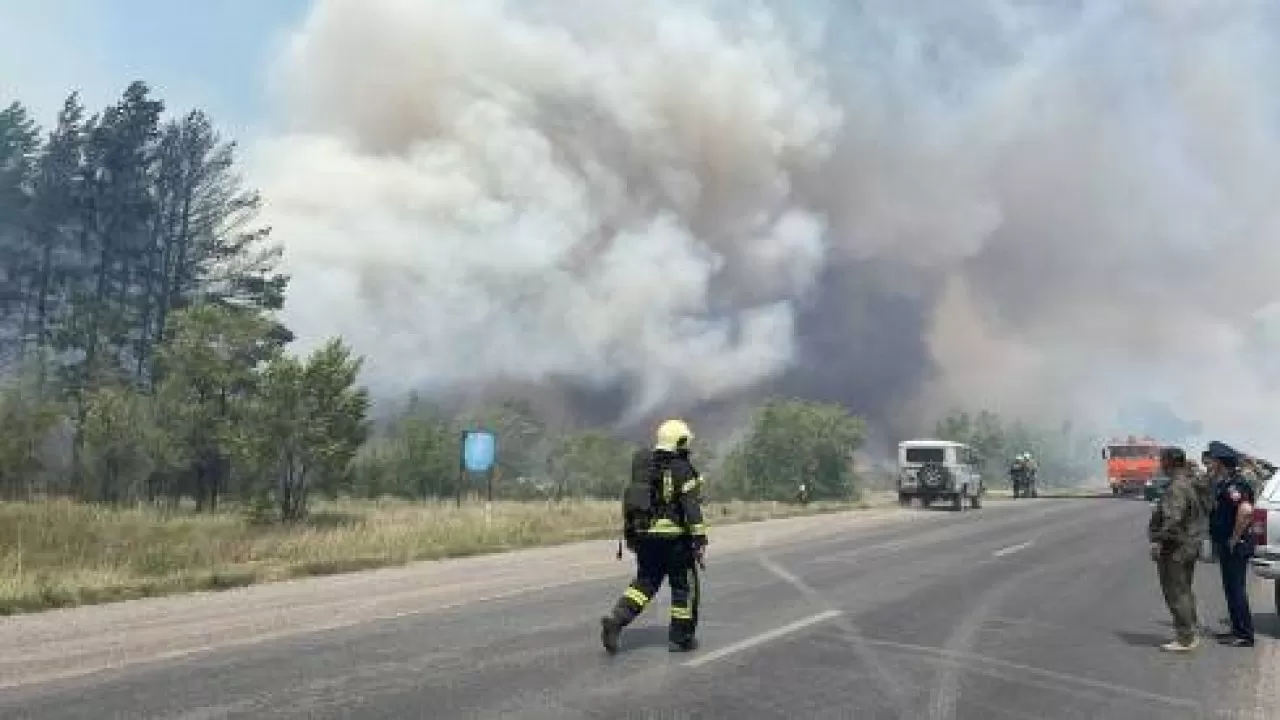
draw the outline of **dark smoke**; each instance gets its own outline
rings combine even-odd
[[[825,269],[813,302],[802,307],[797,316],[798,361],[779,381],[778,390],[789,395],[841,403],[900,432],[914,432],[913,422],[902,416],[902,409],[936,373],[927,342],[933,298],[932,293],[908,293],[888,287],[891,275],[886,263],[869,261],[836,263]]]

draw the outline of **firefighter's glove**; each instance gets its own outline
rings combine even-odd
[[[699,567],[705,567],[705,551],[707,544],[707,540],[704,538],[694,538],[692,548],[695,561]]]

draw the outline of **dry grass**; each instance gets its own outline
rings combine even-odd
[[[448,502],[346,501],[318,504],[306,524],[291,527],[251,523],[238,513],[196,515],[184,510],[116,509],[60,501],[0,504],[0,615],[196,590],[221,589],[308,575],[330,574],[437,558],[460,556],[615,536],[618,526],[616,502],[495,503],[489,523],[482,505],[464,505],[461,509]],[[870,503],[814,503],[805,508],[787,504],[734,502],[707,506],[710,522],[724,524],[865,507]]]

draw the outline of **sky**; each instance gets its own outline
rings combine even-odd
[[[218,124],[236,136],[258,127],[266,116],[266,71],[276,53],[306,13],[309,0],[41,0],[0,0],[0,105],[18,100],[29,106],[46,126],[51,124],[63,99],[71,90],[80,90],[89,108],[95,110],[110,103],[134,79],[146,80],[174,114],[196,107],[207,110]]]

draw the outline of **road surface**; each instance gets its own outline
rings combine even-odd
[[[991,502],[981,511],[896,510],[837,516],[804,524],[724,528],[713,539],[704,589],[702,648],[691,655],[671,655],[665,645],[666,596],[624,635],[622,654],[609,658],[598,645],[598,619],[623,587],[626,567],[600,555],[612,549],[605,543],[440,565],[429,583],[411,569],[269,586],[192,599],[169,599],[16,618],[1,622],[0,717],[60,718],[548,718],[926,718],[939,720],[1017,718],[1280,718],[1280,666],[1274,610],[1257,587],[1255,608],[1261,643],[1252,650],[1226,649],[1209,641],[1191,656],[1169,656],[1154,649],[1171,634],[1143,541],[1147,504],[1110,498]],[[1215,566],[1201,565],[1196,585],[1204,622],[1216,626],[1224,612]],[[489,573],[531,589],[487,587]],[[195,626],[189,647],[170,622]],[[216,607],[226,608],[241,621],[211,614]],[[252,631],[269,639],[249,643]],[[322,615],[337,617],[325,630]]]

